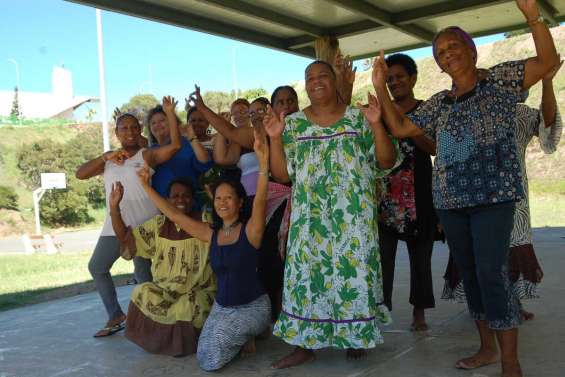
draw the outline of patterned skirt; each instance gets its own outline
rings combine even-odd
[[[271,304],[268,295],[264,294],[250,303],[238,306],[226,307],[214,302],[211,312],[203,327],[201,335],[198,342],[197,357],[200,367],[204,370],[209,371],[218,370],[232,360],[238,354],[245,343],[267,329],[271,321]]]
[[[534,251],[532,244],[524,244],[526,245],[515,246],[510,248],[509,263],[509,278],[513,285],[514,290],[520,299],[527,299],[538,298],[537,287],[543,277],[543,272]],[[462,302],[466,302],[464,288],[455,263],[451,254],[450,255],[444,276],[445,283],[442,295],[442,299]]]

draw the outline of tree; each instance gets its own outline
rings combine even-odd
[[[268,99],[269,95],[268,92],[263,88],[251,88],[239,93],[238,97],[241,97],[251,101],[259,97],[267,97]]]
[[[147,114],[149,110],[160,104],[160,103],[154,95],[150,94],[140,94],[132,97],[128,102],[124,104],[119,108],[120,112],[128,112],[132,113],[138,117],[139,121],[143,123]]]
[[[202,96],[204,101],[209,108],[218,113],[224,111],[228,111],[233,100],[232,96],[229,93],[220,91],[206,91]]]
[[[20,109],[18,95],[19,90],[17,86],[14,89],[14,98],[10,114],[10,118],[14,120],[19,120],[22,114]]]

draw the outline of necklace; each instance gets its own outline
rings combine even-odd
[[[224,232],[224,236],[229,237],[233,229],[239,224],[239,220],[237,220],[231,224],[227,226],[224,225],[222,228],[223,232]]]

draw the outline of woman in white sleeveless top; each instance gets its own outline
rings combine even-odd
[[[146,162],[152,169],[168,160],[181,148],[180,135],[175,113],[176,102],[170,97],[163,97],[163,107],[166,113],[170,127],[171,143],[158,148],[147,149],[140,147],[141,126],[137,118],[133,115],[128,113],[122,114],[117,118],[115,132],[122,148],[116,151],[109,151],[79,167],[76,173],[77,179],[87,179],[99,175],[103,176],[107,198],[106,199],[108,208],[108,197],[114,183],[121,182],[124,188],[124,197],[120,205],[121,214],[126,225],[134,227],[155,216],[158,212],[139,183],[136,173]],[[111,218],[107,212],[102,231],[88,266],[109,317],[105,326],[93,336],[98,337],[109,336],[123,328],[126,317],[118,302],[115,288],[110,274],[110,270],[113,264],[120,256],[120,246],[112,227]],[[134,262],[136,279],[140,282],[151,281],[150,261],[138,257]]]

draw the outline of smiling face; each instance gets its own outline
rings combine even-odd
[[[129,148],[138,146],[138,142],[141,135],[141,127],[138,121],[132,116],[125,116],[120,119],[118,124],[116,126],[115,132],[117,137],[123,148]]]
[[[184,184],[180,183],[174,183],[171,187],[169,193],[168,202],[187,215],[191,211],[192,207],[193,198],[192,197],[192,190]]]
[[[151,132],[157,140],[161,140],[165,139],[169,137],[169,129],[167,121],[165,114],[160,112],[156,112],[149,120],[149,125]]]
[[[452,76],[457,74],[475,68],[475,63],[474,52],[458,35],[452,32],[446,32],[438,37],[435,42],[436,59],[439,66],[442,70]]]
[[[209,126],[209,123],[205,118],[198,110],[194,110],[190,115],[189,119],[188,120],[190,124],[193,127],[196,137],[200,138],[204,136],[205,136]]]
[[[417,74],[409,75],[405,68],[399,64],[394,64],[388,68],[387,85],[390,92],[395,101],[400,101],[409,97],[413,97],[413,89],[416,83],[417,79]]]
[[[250,118],[249,117],[249,107],[245,104],[240,102],[232,105],[230,111],[234,124],[238,127],[245,127],[249,125]]]
[[[311,102],[320,102],[329,100],[333,98],[337,100],[336,81],[336,77],[329,66],[321,63],[312,63],[307,69],[305,75],[305,83],[306,91]]]
[[[272,100],[274,101],[272,105],[274,113],[278,116],[283,112],[287,115],[294,113],[299,111],[298,103],[298,99],[291,90],[285,88],[280,90],[276,93],[276,97]]]
[[[216,189],[214,195],[214,209],[216,213],[224,222],[231,223],[239,218],[239,212],[243,205],[243,198],[238,197],[236,190],[230,184],[222,183]]]

